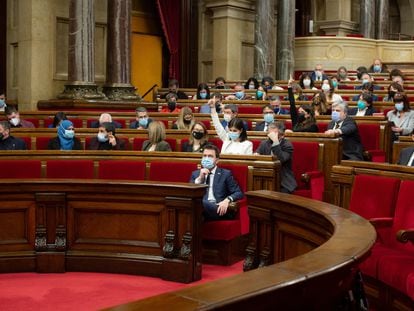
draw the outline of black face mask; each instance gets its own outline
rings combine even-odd
[[[299,113],[298,116],[298,123],[301,123],[305,121],[306,119],[305,114],[303,113]]]
[[[221,108],[220,103],[217,102],[216,105],[216,112],[219,113],[221,112]]]
[[[168,109],[171,111],[175,110],[176,106],[176,102],[168,102]]]
[[[220,85],[216,86],[216,89],[224,89],[225,88],[224,85]]]
[[[184,119],[184,121],[183,119],[184,124],[190,124],[192,120],[191,119],[189,120]]]
[[[204,133],[202,132],[193,131],[192,134],[192,135],[195,139],[199,140],[204,137]]]

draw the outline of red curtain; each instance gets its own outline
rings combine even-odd
[[[174,79],[180,80],[179,54],[180,38],[180,0],[157,0],[157,6],[161,21],[162,27],[169,51],[170,55],[169,72],[169,77]]]

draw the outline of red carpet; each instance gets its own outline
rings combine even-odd
[[[4,311],[33,310],[95,310],[120,304],[174,290],[237,274],[242,272],[242,261],[228,267],[208,265],[203,265],[203,271],[202,280],[189,284],[184,284],[165,281],[155,278],[137,276],[113,274],[69,272],[62,274],[11,273],[7,274],[0,274],[0,310]]]

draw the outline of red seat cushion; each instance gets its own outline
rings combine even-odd
[[[31,137],[18,137],[18,138],[23,140],[26,144],[27,150],[31,150]]]
[[[354,212],[367,219],[383,217],[391,217],[394,215],[395,205],[397,198],[400,182],[400,180],[396,178],[359,174],[354,177],[349,209]]]
[[[99,163],[98,177],[102,179],[107,179],[118,180],[116,179],[125,180],[145,180],[145,175],[146,165],[145,161],[108,160],[101,160]]]
[[[133,150],[138,151],[142,151],[143,142],[146,140],[147,140],[147,138],[137,137],[133,139]]]
[[[48,146],[49,142],[52,138],[53,137],[36,137],[36,150],[48,150]]]
[[[219,150],[221,150],[223,143],[223,141],[219,138],[209,138],[209,143],[214,145],[218,147]]]
[[[368,123],[359,123],[358,128],[363,146],[366,151],[371,151],[376,154],[376,158],[372,161],[381,162],[385,162],[385,152],[383,152],[383,157],[379,157],[378,151],[381,151],[380,146],[380,134],[381,130],[380,128],[380,124]]]
[[[414,256],[406,256],[402,255],[384,256],[379,259],[378,266],[378,279],[384,283],[392,287],[397,289],[403,293],[409,295],[408,287],[409,275],[411,279],[414,274]],[[413,291],[410,291],[410,298],[414,299]]]
[[[34,160],[26,159],[24,160],[0,160],[0,178],[41,178],[41,160]]]
[[[292,144],[294,148],[292,165],[292,169],[294,173],[296,181],[298,185],[298,189],[307,189],[307,186],[301,179],[302,174],[307,172],[314,171],[318,171],[319,144],[316,142],[301,142],[293,141]]]
[[[47,160],[47,169],[46,178],[75,178],[90,179],[94,178],[94,162],[91,160]]]
[[[188,183],[191,177],[192,172],[197,169],[197,163],[181,162],[170,162],[152,161],[150,164],[149,179],[154,181],[175,182],[183,182]]]
[[[238,220],[221,220],[217,221],[204,222],[202,230],[202,235],[203,239],[210,240],[223,240],[228,241],[240,236],[241,232],[240,231],[240,224]]]

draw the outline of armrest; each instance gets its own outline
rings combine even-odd
[[[385,162],[386,154],[383,150],[376,149],[374,150],[368,150],[364,152],[364,158],[367,156],[369,160],[367,161],[378,162]]]
[[[409,241],[412,243],[414,243],[414,229],[409,229],[405,230],[399,230],[397,233],[397,240],[402,243],[406,243]]]
[[[392,238],[393,234],[392,233],[392,228],[393,218],[389,217],[384,217],[382,218],[375,218],[369,219],[370,223],[374,226],[377,233],[377,242],[384,244],[388,244]]]
[[[323,173],[320,171],[309,171],[311,172],[306,172],[301,175],[301,179],[304,183],[309,184],[310,180],[314,178],[317,178],[324,177]]]
[[[372,160],[372,154],[368,151],[364,151],[363,154],[364,161],[368,161],[371,162]]]

